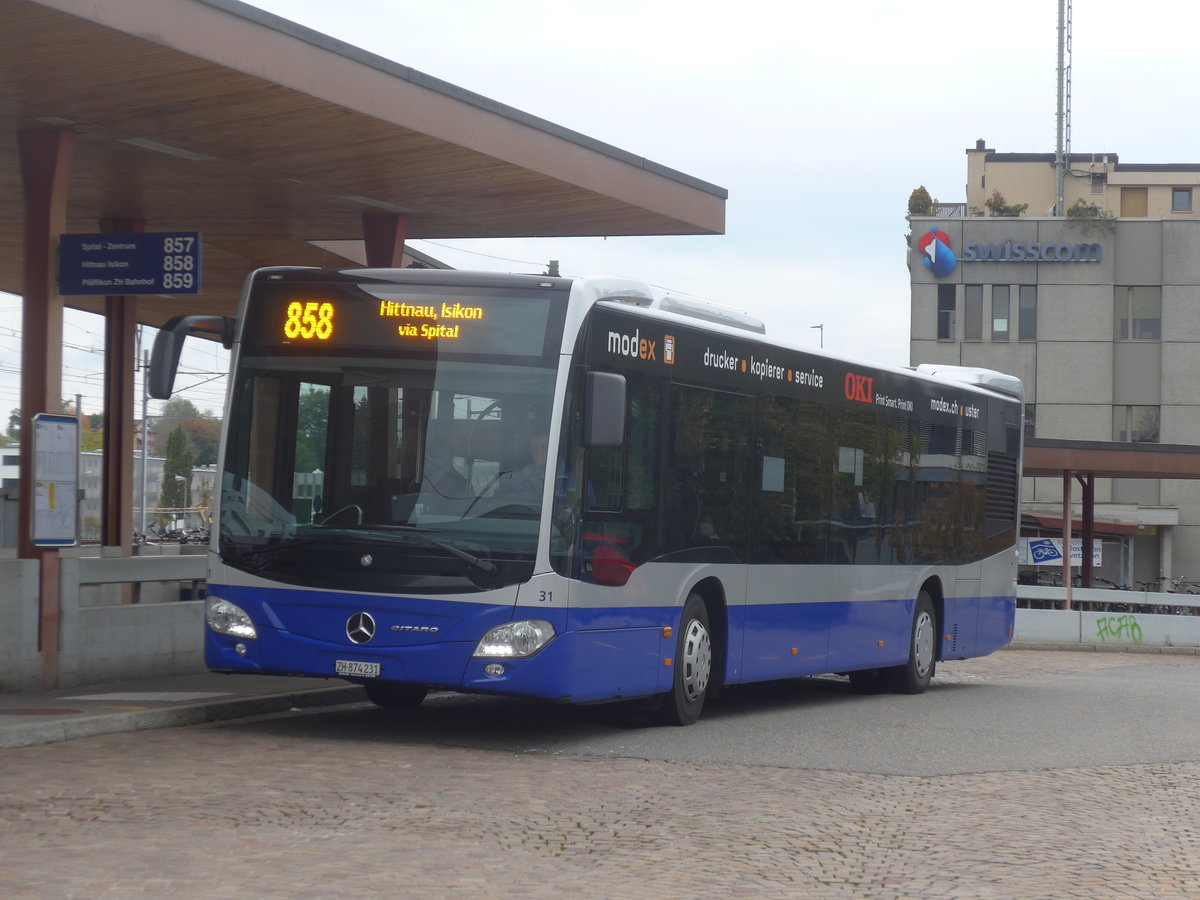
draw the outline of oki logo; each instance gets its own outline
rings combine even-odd
[[[847,373],[845,380],[845,397],[850,400],[867,403],[873,403],[873,378],[852,373]]]

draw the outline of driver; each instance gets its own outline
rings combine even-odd
[[[513,472],[501,489],[504,494],[531,498],[535,502],[540,500],[544,484],[548,444],[548,435],[542,431],[531,435],[529,442],[529,461],[519,469]]]

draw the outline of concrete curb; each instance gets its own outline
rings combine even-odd
[[[301,708],[321,707],[364,701],[365,695],[361,686],[348,685],[340,687],[313,689],[286,693],[215,699],[203,702],[158,708],[99,714],[12,725],[0,729],[0,750],[22,748],[102,735],[187,726],[208,722],[229,720]]]
[[[1160,655],[1200,655],[1200,647],[1176,647],[1157,645],[1117,644],[1066,642],[1020,642],[1014,641],[1002,649],[1086,652],[1130,653]]]

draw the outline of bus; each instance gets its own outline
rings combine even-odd
[[[169,321],[156,338],[149,391],[169,398],[182,344],[188,333],[219,335],[232,352],[207,582],[205,660],[212,671],[349,679],[382,707],[413,708],[432,690],[505,694],[577,704],[640,700],[665,724],[692,724],[707,701],[728,686],[822,674],[843,675],[859,690],[921,693],[940,661],[988,654],[1012,640],[1015,605],[1022,407],[1020,380],[980,368],[879,366],[770,341],[762,322],[740,311],[629,280],[431,270],[267,268],[248,277],[236,318],[192,315]]]

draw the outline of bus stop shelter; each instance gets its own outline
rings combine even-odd
[[[21,429],[29,437],[34,414],[59,411],[62,379],[62,318],[65,305],[105,316],[104,545],[129,551],[131,540],[135,330],[138,323],[158,326],[177,313],[233,314],[245,274],[263,265],[406,265],[405,240],[427,238],[715,234],[723,231],[726,190],[346,44],[235,0],[107,0],[0,0],[0,289],[23,296]],[[55,278],[60,234],[198,232],[202,243],[202,288],[193,296],[114,294],[62,297]],[[42,560],[40,645],[49,670],[55,653],[57,551],[37,546],[31,536],[33,441],[22,439],[18,555]]]
[[[1063,537],[1063,584],[1067,591],[1067,609],[1071,601],[1070,545],[1076,522],[1084,548],[1090,548],[1095,534],[1095,481],[1096,477],[1167,479],[1200,479],[1200,447],[1191,445],[1173,445],[1150,443],[1129,443],[1029,438],[1025,443],[1022,471],[1024,477],[1060,477],[1063,485],[1063,509],[1060,523]],[[1086,551],[1082,554],[1081,581],[1083,587],[1092,587],[1092,555]],[[1080,517],[1072,519],[1074,488],[1077,484],[1080,489]]]

